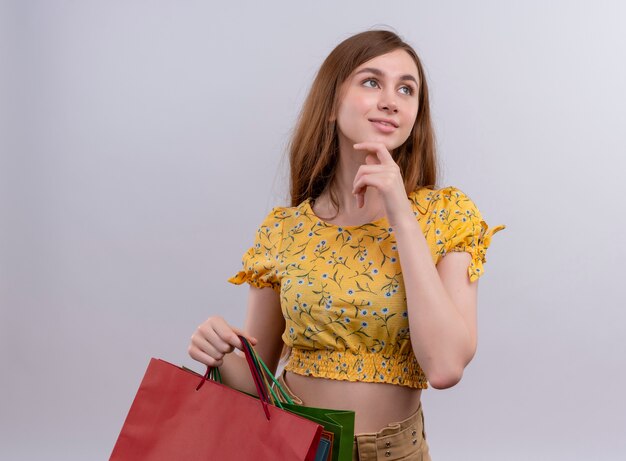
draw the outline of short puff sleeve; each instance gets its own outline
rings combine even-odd
[[[468,267],[468,274],[471,282],[477,280],[484,272],[483,266],[486,261],[486,252],[490,244],[492,236],[497,232],[504,229],[505,225],[500,225],[490,228],[484,220],[478,208],[470,198],[460,190],[454,187],[449,187],[441,190],[437,221],[439,227],[441,231],[441,239],[443,244],[442,255],[452,251],[467,252],[471,255],[471,261]]]
[[[282,208],[276,207],[270,211],[256,231],[254,245],[248,249],[242,258],[242,269],[233,276],[228,279],[228,282],[239,285],[245,282],[259,288],[270,287],[279,293],[280,289],[280,280],[278,276],[278,267],[279,253],[282,240],[283,216],[284,214]]]

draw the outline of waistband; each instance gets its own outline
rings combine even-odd
[[[285,369],[296,374],[340,380],[385,383],[395,384],[415,388],[424,389],[428,387],[427,380],[413,353],[395,354],[382,352],[360,352],[329,350],[306,350],[293,347]]]
[[[411,455],[415,455],[418,451],[422,451],[427,454],[428,450],[426,446],[423,414],[421,402],[418,409],[410,416],[406,419],[398,422],[391,423],[386,427],[375,433],[365,433],[355,434],[353,449],[354,459],[361,461],[374,461],[378,459],[398,460],[405,459]]]

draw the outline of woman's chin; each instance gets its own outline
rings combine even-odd
[[[375,135],[377,136],[372,136],[371,142],[383,143],[389,152],[398,147],[399,145],[396,141],[387,136]]]
[[[371,142],[380,143],[384,145],[389,152],[391,152],[402,144],[405,140],[401,142],[397,139],[395,137],[391,137],[387,135],[376,133],[367,133],[361,136],[354,136],[354,138],[363,138],[358,140],[352,141],[351,138],[353,137],[348,137],[344,138],[347,147],[348,145],[351,146],[356,143],[365,142]]]
[[[407,139],[400,139],[396,136],[377,135],[375,141],[384,144],[388,151],[391,152],[395,149],[402,145]]]

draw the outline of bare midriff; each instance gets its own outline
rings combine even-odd
[[[390,423],[401,421],[412,415],[419,407],[422,390],[394,384],[361,382],[356,382],[305,376],[286,371],[284,377],[285,381],[294,394],[300,398],[306,406],[347,410],[355,410],[355,434],[377,432]]]

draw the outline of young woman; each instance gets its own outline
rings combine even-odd
[[[308,406],[355,410],[354,459],[429,459],[419,396],[429,383],[438,390],[456,385],[476,350],[477,284],[492,234],[505,227],[488,228],[475,204],[455,186],[436,189],[436,157],[426,78],[420,60],[413,49],[392,32],[376,30],[354,35],[337,46],[323,63],[306,100],[290,146],[291,206],[273,208],[258,229],[254,245],[244,254],[242,270],[228,281],[251,284],[245,329],[230,326],[219,316],[208,318],[193,334],[188,354],[208,366],[219,366],[225,384],[255,394],[255,389],[243,356],[229,352],[243,348],[236,334],[247,336],[272,372],[277,370],[282,353],[289,358],[279,380],[298,401]]]

